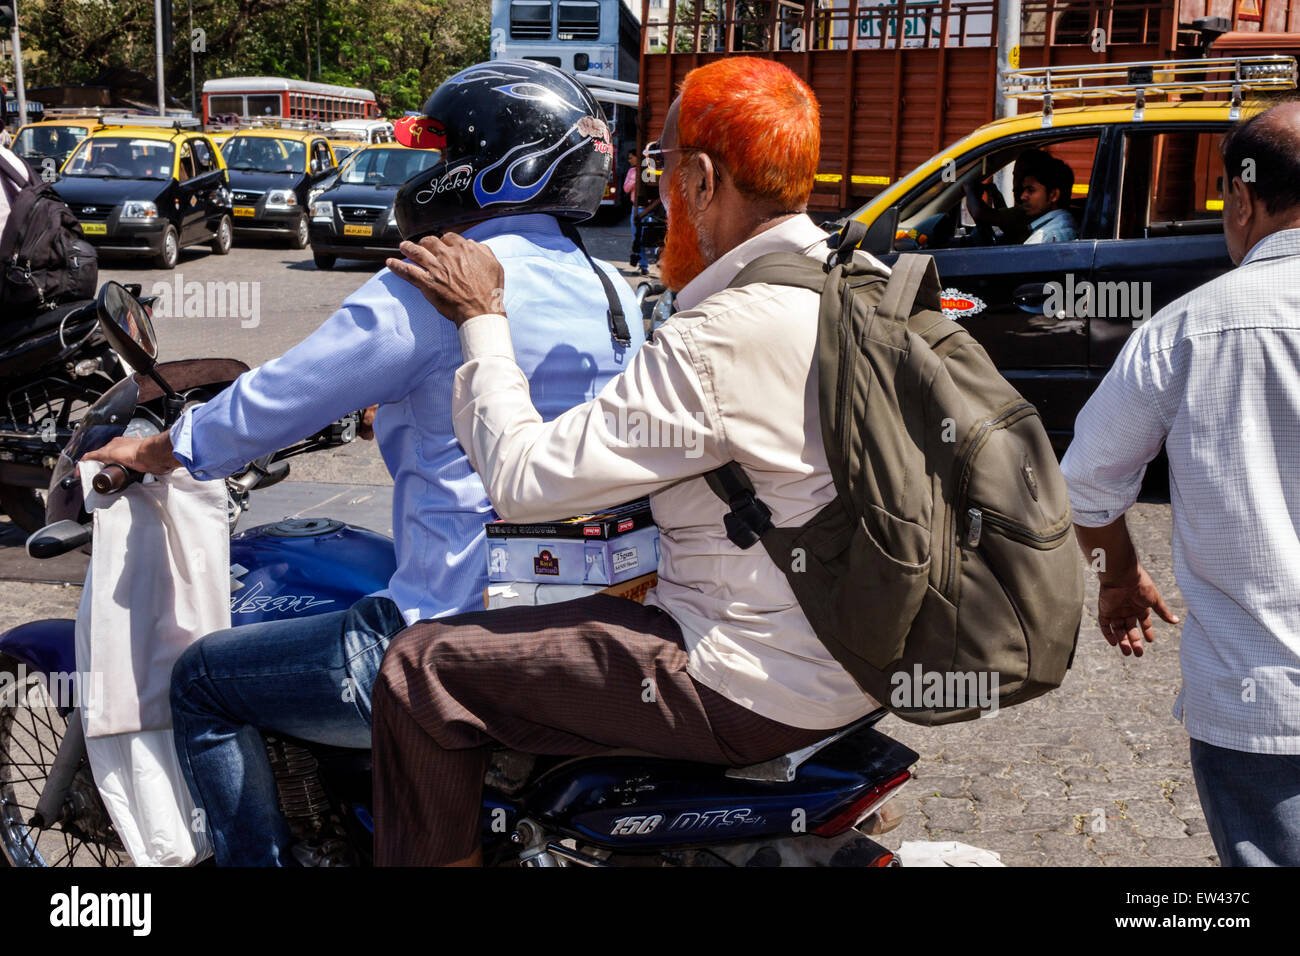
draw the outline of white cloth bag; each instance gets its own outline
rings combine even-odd
[[[114,825],[136,866],[188,866],[211,854],[211,846],[180,769],[171,728],[170,675],[175,661],[189,644],[208,633],[229,627],[229,536],[224,485],[219,481],[197,481],[183,468],[161,478],[132,485],[116,496],[98,496],[89,483],[102,466],[87,462],[79,465],[86,505],[94,520],[94,552],[76,622],[77,668],[96,689],[95,704],[83,710],[87,749],[93,775]]]

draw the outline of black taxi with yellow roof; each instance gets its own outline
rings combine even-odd
[[[322,270],[332,268],[338,258],[381,260],[399,254],[398,247],[402,239],[394,214],[394,202],[398,189],[408,180],[439,162],[441,151],[434,149],[413,149],[395,142],[364,145],[347,159],[326,189],[312,193],[310,239],[315,265]]]
[[[1037,100],[1042,108],[988,123],[937,154],[830,229],[856,218],[867,230],[859,247],[888,263],[906,251],[933,255],[943,286],[944,311],[967,328],[1017,389],[1037,407],[1058,450],[1068,446],[1077,414],[1109,368],[1132,330],[1173,300],[1231,268],[1223,232],[1223,171],[1218,147],[1232,123],[1266,105],[1263,96],[1296,87],[1297,65],[1290,56],[1264,56],[1040,68],[1008,71],[1003,91],[1015,98]],[[1046,211],[1041,206],[1044,191],[1024,167],[1068,172]]]
[[[285,125],[242,129],[229,137],[222,147],[222,153],[230,172],[235,229],[240,232],[286,237],[291,248],[304,249],[309,243],[309,197],[312,186],[334,173],[337,162],[322,130]]]
[[[174,269],[182,247],[207,243],[216,254],[228,254],[232,241],[231,200],[225,166],[217,148],[205,134],[196,130],[149,126],[105,126],[85,137],[62,166],[55,189],[77,217],[87,239],[103,252],[151,257],[156,268]]]

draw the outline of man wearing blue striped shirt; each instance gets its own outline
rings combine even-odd
[[[337,613],[239,627],[209,635],[187,648],[172,674],[172,710],[181,766],[198,807],[203,808],[219,865],[290,865],[322,862],[309,846],[294,848],[258,729],[344,747],[370,747],[370,690],[391,637],[410,623],[478,608],[488,579],[483,524],[497,517],[453,430],[451,383],[463,359],[456,329],[411,285],[384,269],[360,287],[320,329],[282,356],[250,371],[206,405],[188,411],[169,432],[149,439],[118,439],[87,459],[117,461],[142,471],[166,474],[182,464],[200,479],[220,478],[242,470],[248,461],[293,443],[356,408],[379,404],[373,430],[394,481],[393,523],[398,567],[386,590]],[[396,215],[406,238],[453,230],[488,245],[504,266],[503,306],[514,316],[509,330],[539,413],[548,420],[594,397],[629,361],[643,341],[641,313],[627,285],[611,267],[588,259],[571,224],[595,213],[607,180],[613,144],[599,108],[582,87],[550,67],[481,64],[453,77],[430,98],[418,123],[398,128],[403,145],[442,149],[441,162],[405,183],[397,197]],[[512,93],[522,85],[556,94],[522,99]]]

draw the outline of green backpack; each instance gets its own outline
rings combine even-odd
[[[734,461],[704,476],[730,509],[725,519],[729,539],[744,549],[760,541],[787,578],[819,640],[867,693],[904,719],[926,725],[968,720],[1036,697],[1059,686],[1071,664],[1082,616],[1083,578],[1064,478],[1037,411],[1002,377],[975,338],[941,312],[939,278],[931,256],[902,255],[889,276],[852,256],[851,235],[825,265],[808,256],[790,253],[767,254],[745,267],[731,285],[763,283],[805,288],[821,294],[817,370],[822,437],[838,496],[803,527],[776,528],[742,469]]]

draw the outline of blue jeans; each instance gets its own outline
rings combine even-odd
[[[632,254],[638,257],[640,269],[648,269],[649,262],[647,253],[642,242],[642,236],[643,222],[637,220],[637,209],[634,204],[630,219],[633,235]]]
[[[1300,866],[1300,755],[1257,754],[1218,747],[1193,738],[1190,743],[1192,769],[1209,829],[1222,866]]]
[[[260,730],[340,747],[370,749],[371,690],[389,640],[406,626],[397,606],[385,598],[364,598],[348,610],[288,620],[247,625],[209,634],[185,650],[173,669],[171,691],[174,734],[181,767],[197,807],[203,810],[218,866],[294,866],[289,827],[279,808],[279,797]]]

